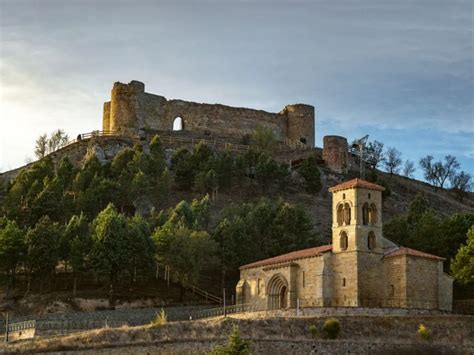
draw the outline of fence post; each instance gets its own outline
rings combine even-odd
[[[6,322],[5,339],[5,343],[8,343],[9,333],[9,314],[7,311],[6,316]]]
[[[226,303],[225,288],[223,288],[223,312],[225,318],[226,316]]]

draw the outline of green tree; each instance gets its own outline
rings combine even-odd
[[[48,141],[47,134],[41,134],[37,139],[35,143],[35,150],[34,152],[37,159],[41,159],[47,155],[48,151]]]
[[[213,349],[212,352],[213,355],[245,355],[250,354],[250,345],[251,345],[250,341],[244,340],[241,337],[240,332],[238,326],[234,325],[231,332],[228,337],[228,341],[226,345],[222,346],[218,346]]]
[[[86,217],[83,212],[78,215],[73,215],[66,226],[64,234],[64,237],[69,245],[69,252],[67,256],[70,260],[73,271],[76,275],[87,270],[87,258],[92,246],[92,241],[90,236],[89,225]]]
[[[461,245],[454,259],[451,264],[451,270],[456,280],[460,283],[465,285],[474,283],[474,225],[468,230],[466,244]]]
[[[171,160],[171,167],[175,174],[175,180],[178,188],[185,190],[185,189],[189,189],[194,181],[196,172],[193,165],[192,155],[188,150],[184,148],[180,148],[173,156]]]
[[[59,241],[62,231],[58,223],[53,223],[48,216],[43,216],[33,228],[29,229],[26,235],[27,257],[29,273],[32,273],[36,276],[40,276],[41,291],[43,284],[43,280],[46,278],[50,278],[57,264],[59,256]]]
[[[165,226],[156,230],[153,237],[156,245],[157,255],[158,261],[170,267],[172,273],[173,273],[181,287],[181,300],[184,296],[185,287],[196,284],[199,279],[202,268],[205,264],[207,259],[214,254],[215,244],[206,231],[194,231],[187,227],[181,225],[175,228],[165,224]]]
[[[154,250],[155,246],[151,237],[151,232],[148,223],[140,215],[136,214],[135,216],[127,220],[127,243],[129,251],[128,265],[128,269],[134,283],[136,280],[137,271],[143,271],[145,272],[153,268],[154,260]]]
[[[251,148],[259,153],[263,152],[269,154],[274,150],[277,145],[277,140],[275,135],[273,131],[269,128],[259,125],[258,125],[252,134],[250,138]]]
[[[90,234],[89,225],[85,215],[82,213],[79,215],[73,215],[67,225],[63,235],[69,243],[69,254],[68,256],[73,270],[74,292],[75,293],[78,279],[80,279],[82,274],[83,274],[89,270],[89,262],[88,257],[92,247],[92,240]]]
[[[305,188],[308,193],[317,193],[321,190],[322,186],[320,174],[318,167],[316,156],[313,155],[303,160],[302,164],[298,169],[298,173],[302,176],[305,181]]]
[[[5,273],[10,275],[10,282],[13,288],[15,287],[16,275],[16,269],[19,264],[24,258],[26,253],[25,240],[25,232],[19,227],[15,221],[12,221],[5,218],[0,218],[0,267]]]
[[[98,274],[104,274],[108,275],[111,282],[116,282],[120,273],[125,270],[130,255],[127,243],[128,235],[126,220],[122,214],[119,214],[114,205],[110,203],[104,210],[99,213],[92,223],[91,232],[93,245],[90,259],[93,267]]]

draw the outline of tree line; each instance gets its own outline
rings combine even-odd
[[[46,215],[41,217],[35,225],[27,228],[20,227],[17,222],[6,217],[0,218],[0,266],[11,287],[15,287],[17,273],[19,268],[29,281],[33,279],[40,281],[40,291],[44,283],[54,278],[58,265],[62,265],[65,272],[70,274],[75,284],[84,274],[92,274],[106,279],[112,284],[136,281],[137,277],[153,277],[157,264],[169,267],[176,282],[183,288],[197,283],[205,266],[220,269],[222,285],[234,284],[238,278],[238,266],[297,249],[313,246],[321,242],[305,212],[300,208],[279,200],[260,199],[256,202],[232,205],[224,209],[215,222],[211,223],[211,199],[207,196],[191,202],[181,201],[173,208],[155,213],[146,218],[137,214],[130,216],[120,212],[111,202],[90,221],[84,213],[72,216],[67,223],[56,222]]]
[[[426,181],[438,188],[444,188],[448,182],[450,188],[454,191],[458,199],[462,201],[465,197],[467,192],[471,191],[472,187],[472,176],[468,173],[460,169],[460,164],[455,156],[449,155],[445,156],[443,160],[436,161],[432,155],[427,155],[419,160],[419,167]],[[364,161],[373,169],[383,168],[391,175],[400,173],[409,178],[413,178],[416,171],[415,162],[408,160],[403,161],[401,152],[393,147],[384,148],[384,143],[375,140],[365,145],[363,153]],[[353,149],[352,152],[357,153]]]
[[[1,220],[0,229],[0,266],[9,280],[9,285],[14,285],[18,267],[30,279],[51,280],[59,263],[76,280],[88,273],[107,278],[111,282],[121,282],[152,274],[156,263],[167,264],[181,285],[189,285],[198,279],[204,261],[220,268],[222,284],[234,282],[238,274],[237,267],[242,264],[314,244],[317,238],[307,215],[299,208],[281,200],[259,199],[264,194],[276,192],[283,195],[289,184],[290,175],[287,165],[279,163],[271,157],[272,140],[265,130],[252,135],[252,149],[244,154],[236,154],[230,151],[216,152],[202,142],[190,149],[180,148],[171,158],[164,150],[157,135],[145,148],[139,145],[121,150],[109,163],[100,162],[96,156],[89,157],[81,166],[74,166],[66,156],[55,165],[48,155],[23,171],[2,189],[0,209]],[[210,207],[218,192],[237,189],[253,195],[254,202],[229,206],[211,221]],[[313,193],[322,189],[316,158],[311,157],[302,162],[301,171],[305,187]],[[170,208],[172,193],[180,190],[207,197],[190,202],[182,201]],[[134,212],[145,204],[143,216]]]

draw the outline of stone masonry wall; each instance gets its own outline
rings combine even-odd
[[[438,308],[438,289],[439,285],[438,274],[438,260],[407,256],[407,298],[412,302],[427,302],[430,309],[431,308]]]
[[[174,120],[178,117],[182,117],[184,130],[198,131],[203,132],[212,137],[227,136],[244,136],[250,134],[260,125],[271,129],[279,140],[288,139],[305,142],[309,147],[314,147],[314,106],[299,104],[286,106],[280,113],[271,113],[260,110],[244,108],[238,108],[217,104],[203,104],[179,100],[168,100],[162,96],[145,93],[145,85],[137,81],[133,81],[128,84],[115,83],[112,90],[110,111],[104,107],[103,130],[114,130],[125,133],[142,134],[147,130],[168,131],[172,130]]]
[[[329,278],[327,267],[330,256],[329,252],[318,256],[301,259],[295,261],[290,264],[286,263],[259,267],[241,270],[240,280],[245,282],[245,298],[238,303],[250,303],[255,305],[266,306],[266,301],[268,294],[268,285],[272,278],[277,275],[281,275],[289,283],[290,289],[289,291],[293,293],[293,297],[288,304],[293,308],[297,298],[306,302],[320,302],[322,299],[331,297],[331,290],[330,285],[326,282]],[[293,275],[291,275],[291,265],[294,270]],[[318,303],[319,306],[323,305]]]
[[[348,145],[346,137],[336,136],[324,136],[323,141],[323,159],[328,167],[332,170],[341,173],[347,173],[350,165],[349,160]]]
[[[406,306],[406,299],[407,295],[406,286],[406,256],[397,256],[399,257],[385,258],[383,259],[383,263],[384,277],[385,283],[384,288],[386,291],[386,299],[390,301],[391,300],[400,303],[401,306]]]

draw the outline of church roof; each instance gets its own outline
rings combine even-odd
[[[355,179],[350,180],[334,186],[330,188],[329,189],[330,192],[333,192],[341,190],[350,188],[359,187],[376,190],[384,191],[385,189],[384,187],[359,178],[355,178]]]
[[[270,265],[280,263],[287,262],[295,260],[314,256],[332,250],[332,245],[322,245],[324,246],[315,247],[296,251],[274,257],[262,260],[239,267],[240,270],[245,269]]]
[[[384,254],[384,258],[393,257],[404,255],[432,259],[443,261],[447,259],[435,255],[423,252],[413,249],[405,247],[399,247],[394,249],[390,250]]]

